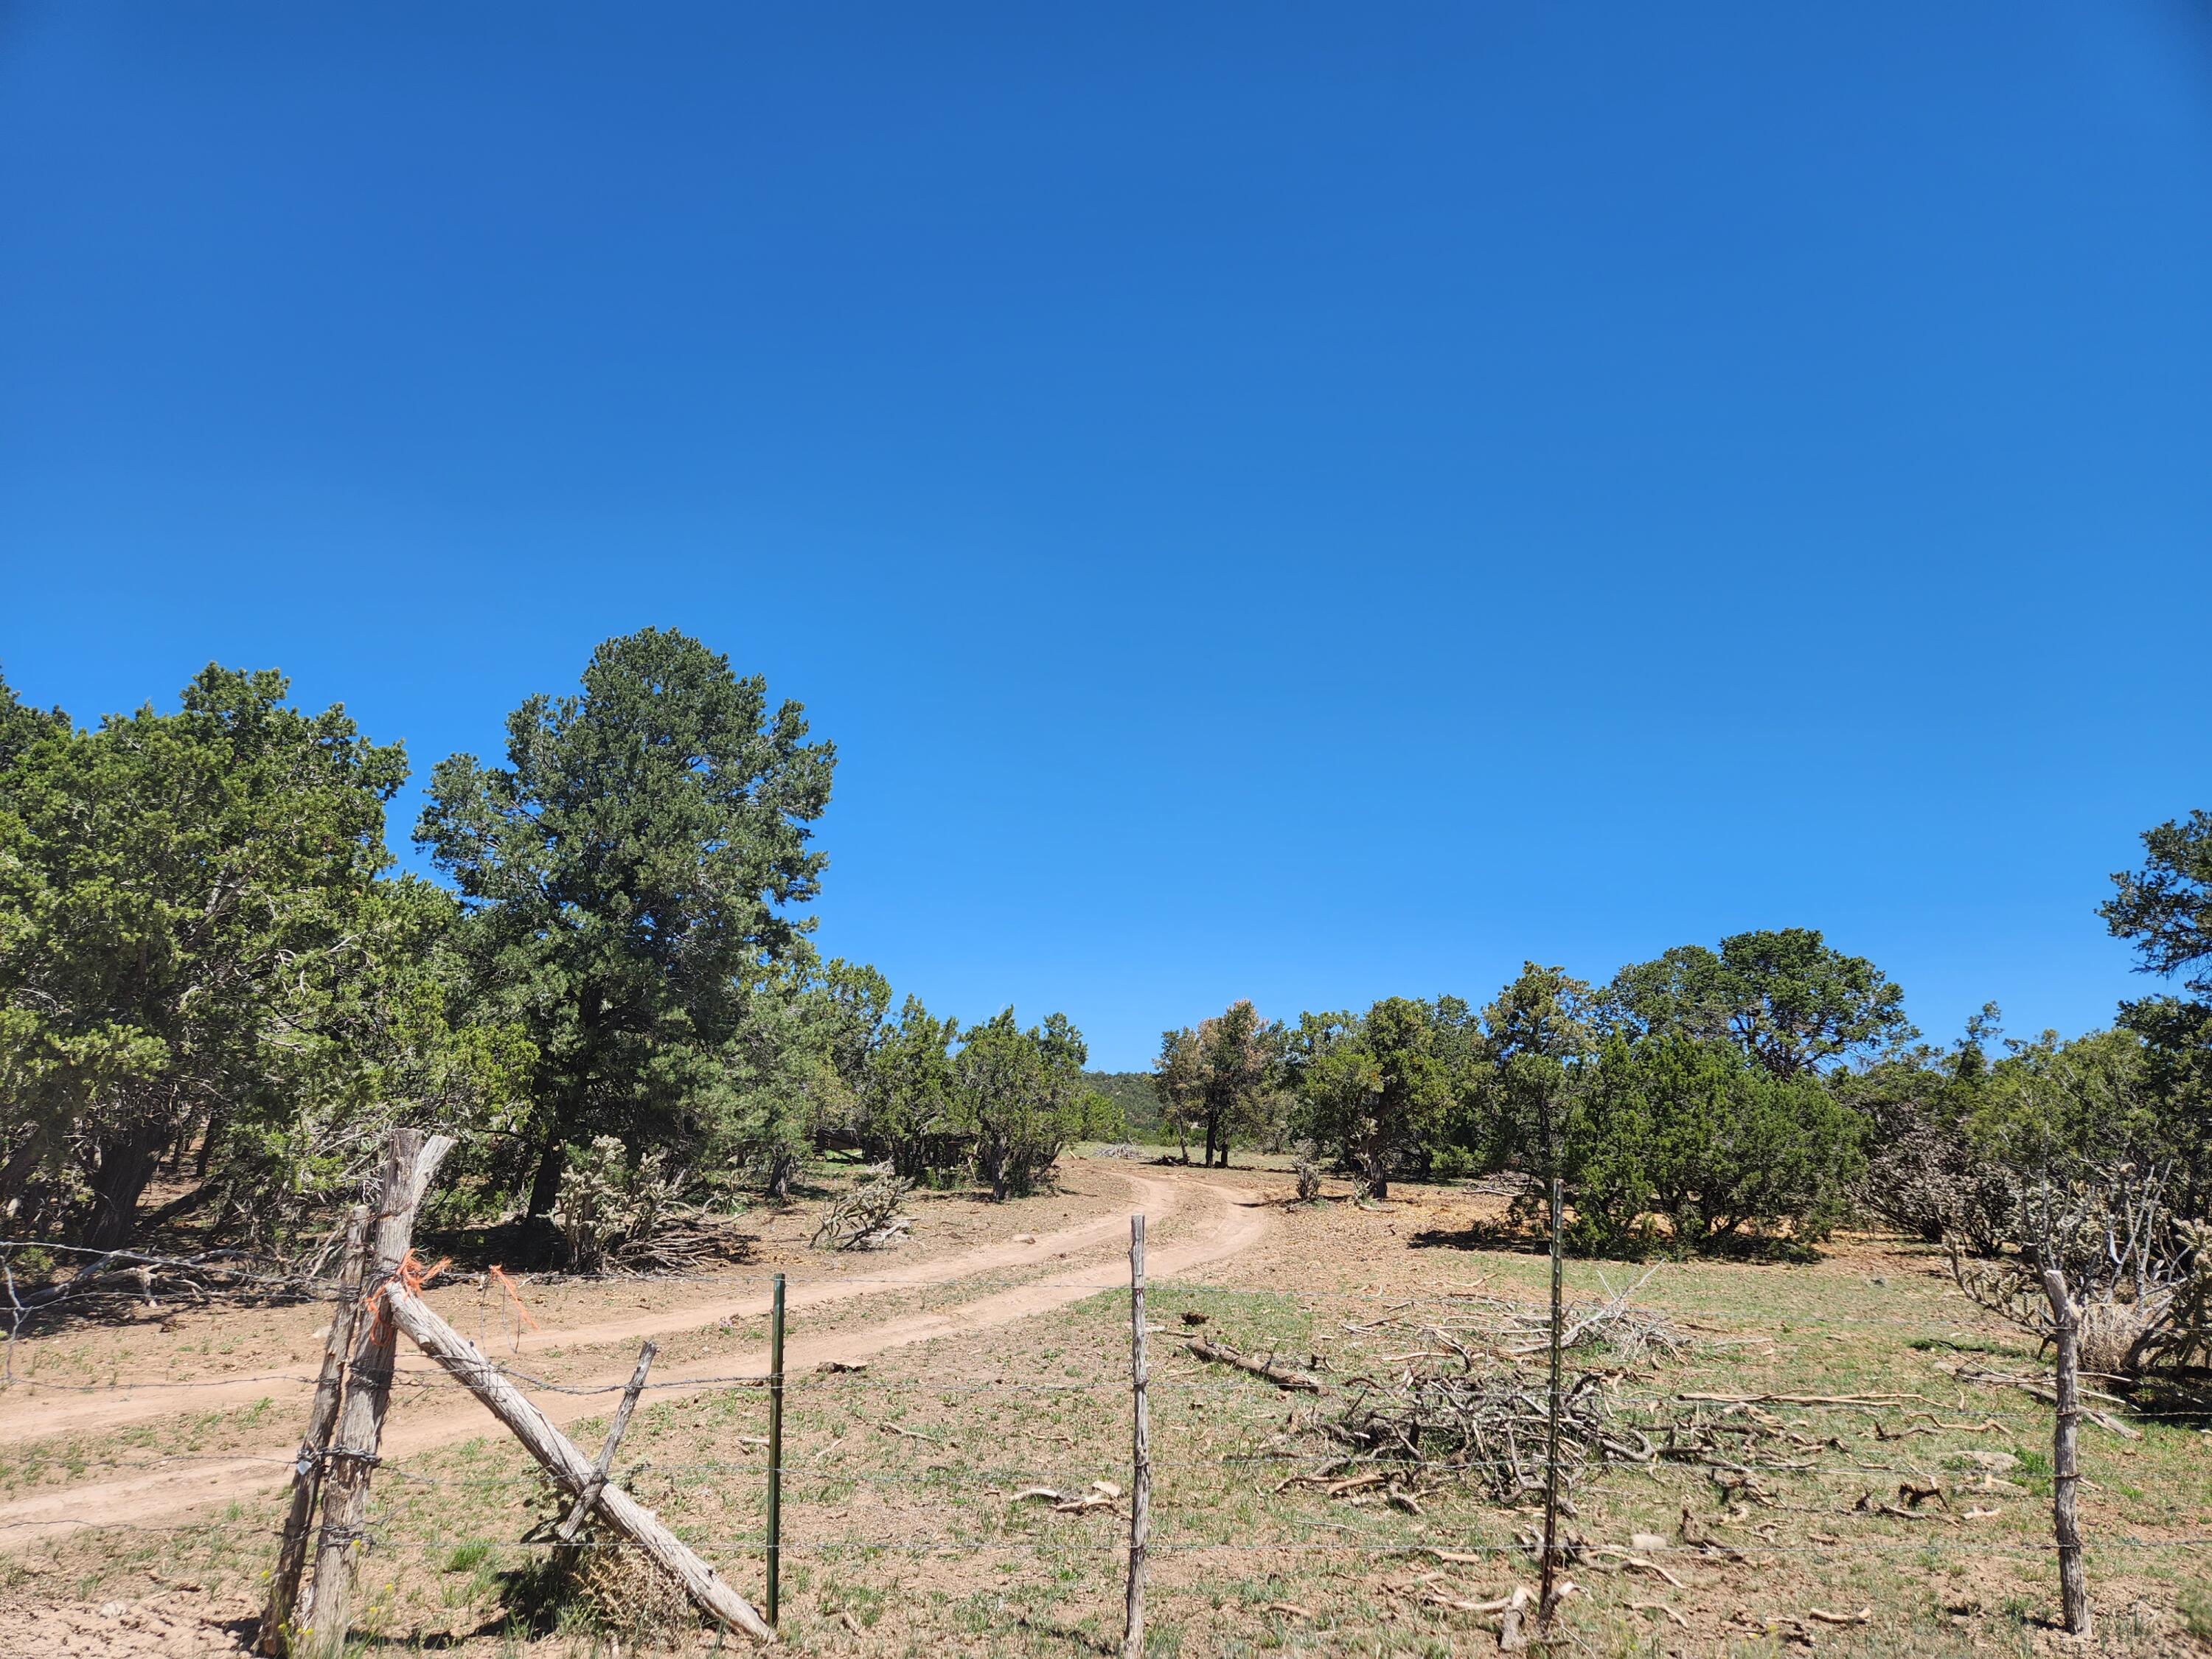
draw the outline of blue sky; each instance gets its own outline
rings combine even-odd
[[[1250,995],[1267,1014],[1449,990],[1481,1000],[1529,956],[1586,974],[1752,926],[1814,925],[1896,975],[1931,1033],[1995,997],[2015,1030],[2091,1026],[2143,986],[2093,910],[2142,827],[2212,800],[2205,623],[2212,505],[2212,14],[2197,0],[2101,4],[1168,6],[124,6],[0,4],[0,665],[26,695],[88,718],[173,693],[205,661],[280,667],[415,758],[497,749],[504,713],[530,691],[568,687],[596,640],[650,623],[686,629],[805,705],[842,751],[820,938],[951,1012],[1068,1010],[1107,1066],[1145,1064],[1161,1030]]]

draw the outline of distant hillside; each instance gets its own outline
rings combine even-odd
[[[1092,1071],[1085,1073],[1087,1083],[1121,1109],[1127,1120],[1128,1138],[1139,1143],[1158,1144],[1162,1113],[1152,1076],[1149,1072],[1110,1073]]]

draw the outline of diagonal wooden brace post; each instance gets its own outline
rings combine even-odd
[[[643,1344],[633,1376],[625,1389],[594,1468],[591,1480],[578,1495],[572,1509],[556,1529],[556,1536],[563,1544],[573,1540],[599,1499],[606,1481],[617,1448],[623,1437],[657,1352],[657,1345],[649,1340]]]
[[[398,1279],[388,1280],[380,1292],[398,1328],[466,1388],[513,1431],[539,1464],[563,1487],[580,1495],[592,1486],[595,1466],[484,1355],[441,1319]],[[638,1547],[681,1583],[695,1603],[710,1616],[763,1643],[774,1643],[775,1634],[753,1606],[718,1577],[714,1570],[618,1485],[605,1484],[595,1502],[599,1512],[616,1531]]]

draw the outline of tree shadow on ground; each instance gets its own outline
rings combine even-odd
[[[1462,1228],[1427,1228],[1412,1234],[1407,1242],[1414,1249],[1447,1249],[1467,1251],[1540,1255],[1548,1254],[1549,1239],[1540,1228],[1527,1224],[1515,1224],[1504,1218],[1477,1218]]]
[[[480,1273],[495,1264],[509,1273],[546,1273],[583,1279],[635,1277],[618,1266],[605,1273],[573,1273],[561,1230],[548,1218],[510,1218],[495,1224],[417,1228],[414,1249],[419,1261],[450,1258],[450,1273]],[[680,1215],[669,1220],[653,1236],[652,1249],[664,1251],[682,1247],[682,1274],[752,1264],[759,1259],[759,1235],[736,1231],[726,1217]]]

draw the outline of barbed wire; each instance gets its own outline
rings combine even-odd
[[[994,1484],[1066,1479],[1066,1470],[1081,1459],[1073,1456],[1051,1466],[966,1462],[933,1464],[915,1473],[854,1471],[814,1462],[787,1462],[774,1469],[751,1458],[664,1462],[649,1456],[625,1465],[622,1479],[738,1473],[855,1485],[939,1485],[947,1479],[981,1479]],[[1545,1470],[1550,1461],[1533,1453],[1522,1458],[1387,1457],[1330,1451],[1246,1451],[1199,1457],[1149,1457],[1151,1469],[1201,1469],[1218,1474],[1247,1465],[1309,1464],[1352,1471],[1474,1473],[1493,1469]],[[1799,1462],[1662,1455],[1653,1460],[1617,1459],[1561,1460],[1559,1466],[1569,1471],[1673,1469],[1832,1475],[1861,1479],[1869,1474],[1919,1474],[1925,1471],[1910,1465],[1812,1463]],[[91,1459],[72,1463],[72,1469],[143,1474],[177,1466],[260,1464],[291,1471],[302,1466],[299,1453],[211,1451],[167,1453],[143,1459]],[[415,1484],[460,1490],[494,1490],[546,1485],[549,1478],[537,1471],[510,1474],[439,1475],[392,1460],[379,1460],[379,1473]],[[338,1462],[340,1454],[325,1453],[308,1462]],[[1599,1490],[1585,1482],[1577,1491]]]
[[[1054,1279],[1048,1267],[1044,1276],[997,1277],[931,1272],[935,1264],[925,1260],[905,1272],[883,1275],[830,1273],[807,1278],[784,1273],[787,1295],[852,1286],[886,1289],[1065,1289],[1096,1293],[1127,1292],[1127,1279]],[[289,1287],[313,1285],[337,1294],[337,1276],[266,1273],[227,1263],[20,1239],[0,1239],[0,1252],[27,1249],[85,1255],[192,1273],[218,1272],[231,1279]],[[724,1284],[758,1285],[765,1298],[770,1270],[750,1267],[743,1271],[696,1273],[555,1274],[521,1273],[508,1275],[519,1283],[558,1288]],[[1548,1306],[1539,1297],[1513,1298],[1480,1285],[1426,1291],[1396,1299],[1385,1309],[1383,1318],[1363,1322],[1369,1328],[1407,1308],[1424,1305],[1444,1306],[1472,1300],[1507,1301],[1537,1310]],[[1921,1328],[1923,1321],[1893,1316],[1789,1314],[1773,1316],[1794,1331],[1828,1326]],[[1655,1299],[1653,1307],[1680,1316],[1714,1313],[1702,1307],[1670,1308]],[[470,1269],[453,1276],[458,1284],[472,1284],[482,1273]],[[1153,1279],[1150,1290],[1166,1292],[1176,1282],[1171,1279]],[[1976,1310],[1989,1322],[2002,1326],[1999,1316]]]
[[[1812,1399],[1771,1394],[1717,1396],[1688,1389],[1672,1395],[1608,1395],[1618,1408],[1705,1405],[1721,1410],[1747,1406],[1773,1413],[1843,1414],[1882,1421],[1885,1409],[1909,1420],[1947,1410],[2005,1422],[2048,1422],[2054,1408],[2023,1409],[1917,1394],[1860,1401]],[[1130,1387],[1126,1377],[1104,1376],[1046,1381],[992,1377],[947,1379],[888,1377],[846,1369],[825,1372],[810,1368],[784,1374],[786,1396],[817,1389],[927,1396],[978,1393],[1071,1395],[1097,1392],[1124,1395]],[[289,1372],[264,1372],[210,1378],[157,1379],[150,1382],[65,1383],[25,1376],[0,1383],[0,1398],[11,1388],[140,1399],[169,1390],[237,1388],[280,1382],[310,1389],[321,1381],[318,1376]],[[1203,1367],[1184,1374],[1155,1372],[1151,1389],[1170,1396],[1267,1400],[1265,1382],[1229,1376],[1212,1380]],[[764,1390],[775,1379],[770,1372],[737,1372],[647,1379],[641,1392],[699,1394],[724,1390]],[[627,1382],[562,1382],[503,1361],[488,1359],[486,1369],[528,1389],[575,1397],[623,1394]],[[419,1362],[397,1364],[389,1376],[393,1385],[422,1391],[448,1389],[466,1393],[466,1387],[438,1365]],[[1316,1374],[1314,1380],[1337,1392],[1380,1386],[1386,1373],[1333,1372]],[[2212,1419],[2212,1408],[2162,1407],[2132,1413],[2131,1425],[2153,1425],[2178,1419]],[[2014,1388],[2039,1379],[1989,1378],[1967,1384],[1978,1388]],[[1974,1425],[1938,1425],[1949,1431],[1972,1432]]]
[[[1354,1553],[1425,1557],[1463,1555],[1533,1556],[1537,1551],[1525,1541],[1346,1540],[1317,1544],[1289,1540],[1231,1540],[1161,1539],[1148,1539],[1147,1552],[1330,1554]],[[803,1537],[786,1529],[779,1543],[787,1562],[793,1554],[889,1553],[923,1553],[1001,1551],[1073,1555],[1122,1555],[1127,1547],[1122,1540],[954,1538],[905,1540]],[[2030,1543],[1932,1534],[1912,1540],[1872,1539],[1831,1545],[1753,1542],[1727,1546],[1747,1555],[1846,1559],[1872,1553],[2041,1556],[2056,1553],[2056,1543]],[[52,1517],[0,1522],[0,1532],[31,1529],[158,1534],[235,1532],[278,1538],[283,1529],[241,1519],[161,1523]],[[568,1544],[555,1539],[389,1539],[372,1527],[362,1529],[373,1550],[444,1550],[483,1547],[496,1550],[580,1549],[637,1550],[632,1540],[593,1535]],[[2118,1534],[2084,1542],[2092,1555],[2102,1550],[2212,1550],[2212,1535],[2164,1539]],[[703,1537],[676,1529],[691,1548],[736,1550],[767,1543],[765,1533]],[[1668,1545],[1649,1552],[1690,1559],[1716,1559],[1698,1546]]]

